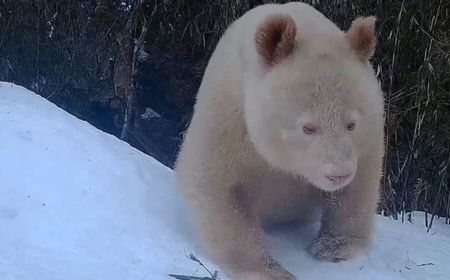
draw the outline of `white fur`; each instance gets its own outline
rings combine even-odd
[[[348,259],[357,255],[370,243],[373,217],[378,198],[378,190],[383,152],[383,96],[370,64],[361,60],[352,49],[343,32],[316,10],[308,5],[296,2],[282,5],[272,4],[260,6],[248,12],[230,26],[218,44],[210,60],[198,93],[192,121],[187,133],[176,164],[176,172],[179,188],[191,208],[193,221],[209,253],[223,268],[227,274],[244,280],[255,279],[296,279],[279,265],[267,265],[270,258],[260,239],[263,225],[300,219],[310,214],[318,206],[324,211],[322,228],[319,238],[310,246],[310,252],[317,257],[328,260]],[[292,54],[270,69],[264,66],[256,50],[255,36],[258,26],[270,16],[278,14],[290,15],[297,27],[296,46]],[[327,175],[351,174],[346,179],[335,185]],[[316,135],[306,135],[303,130],[304,124],[312,124],[318,128]],[[345,126],[350,122],[355,122],[355,129],[349,132]]]

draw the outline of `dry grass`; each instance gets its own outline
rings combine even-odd
[[[211,272],[196,256],[191,253],[186,257],[189,259],[194,262],[198,265],[209,274],[209,276],[203,277],[192,276],[182,275],[169,274],[169,276],[179,280],[220,280],[218,271]]]

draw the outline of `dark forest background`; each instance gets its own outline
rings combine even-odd
[[[206,64],[215,45],[228,24],[251,8],[263,3],[287,1],[241,0],[126,0],[122,1],[106,0],[0,0],[0,79],[25,86],[78,117],[109,133],[113,134],[169,166],[173,166],[184,131],[189,123],[196,94]],[[435,214],[444,216],[450,224],[450,175],[448,171],[450,160],[450,0],[310,0],[305,2],[310,3],[345,30],[354,18],[361,15],[376,15],[379,44],[373,62],[386,96],[386,151],[380,213],[407,220],[409,210],[423,210],[431,214],[425,223],[430,227]]]

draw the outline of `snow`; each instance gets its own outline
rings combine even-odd
[[[211,270],[218,270],[217,266],[207,260],[192,232],[184,206],[176,191],[172,170],[116,138],[99,130],[69,114],[43,98],[21,87],[7,83],[0,83],[0,275],[2,280],[102,280],[142,279],[151,280],[171,279],[168,274],[208,276],[207,272],[196,263],[186,258],[186,254],[193,253]],[[430,233],[425,232],[423,213],[415,213],[415,223],[403,223],[377,216],[376,241],[369,255],[354,261],[336,264],[316,262],[303,249],[313,237],[314,228],[271,233],[266,238],[267,245],[279,261],[301,279],[356,279],[361,280],[450,279],[450,227],[440,219],[436,220]],[[228,279],[219,271],[220,280]],[[299,230],[307,237],[300,238]]]
[[[161,118],[161,115],[152,109],[147,107],[145,111],[141,116],[142,119],[148,120]]]

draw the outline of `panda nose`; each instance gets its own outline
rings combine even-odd
[[[341,174],[337,175],[333,174],[334,175],[326,175],[326,178],[330,180],[333,184],[340,185],[347,181],[351,176],[353,174]]]

